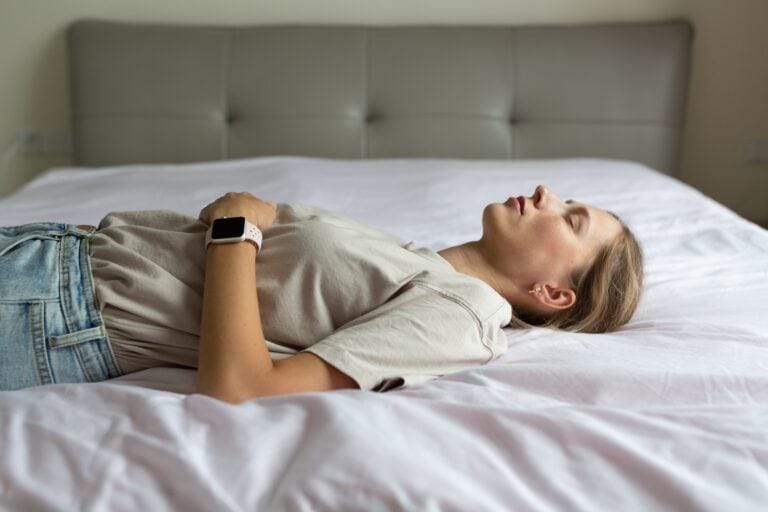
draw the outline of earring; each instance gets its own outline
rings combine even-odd
[[[535,288],[528,291],[528,293],[533,294],[534,292],[538,295],[541,296],[541,290],[540,286],[536,286]]]

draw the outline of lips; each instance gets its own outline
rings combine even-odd
[[[522,196],[518,196],[516,199],[518,203],[519,207],[519,209],[521,216],[524,212],[525,206],[525,198]]]

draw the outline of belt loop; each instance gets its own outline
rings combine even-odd
[[[98,326],[73,332],[67,334],[49,337],[49,345],[53,348],[63,347],[89,341],[100,339],[105,337],[106,333],[104,325],[98,325]]]
[[[72,260],[73,244],[77,244],[78,238],[71,236],[61,236],[60,247],[60,292],[61,304],[64,317],[68,332],[74,332],[81,329],[77,317],[77,305],[72,303],[77,299],[73,296],[73,292],[72,278],[74,269],[73,266],[77,264],[77,260]]]

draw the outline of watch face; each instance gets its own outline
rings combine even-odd
[[[233,217],[231,218],[215,219],[212,224],[211,237],[212,240],[235,238],[241,237],[245,232],[245,217]]]

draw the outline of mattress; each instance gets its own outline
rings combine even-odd
[[[628,324],[611,334],[576,334],[545,329],[507,330],[508,352],[493,362],[389,393],[376,393],[349,389],[263,398],[232,405],[195,393],[195,370],[154,368],[100,383],[48,385],[0,394],[0,508],[16,510],[437,510],[544,511],[633,510],[763,511],[768,500],[768,232],[691,187],[638,162],[604,159],[504,160],[417,159],[344,160],[280,156],[174,165],[129,165],[95,168],[61,167],[46,170],[0,203],[0,224],[7,226],[42,220],[95,225],[110,211],[165,208],[196,216],[202,207],[227,191],[247,191],[264,200],[306,203],[333,210],[436,250],[480,238],[483,207],[516,195],[531,195],[536,185],[545,184],[558,194],[615,212],[634,230],[645,252],[646,285],[635,315]]]

